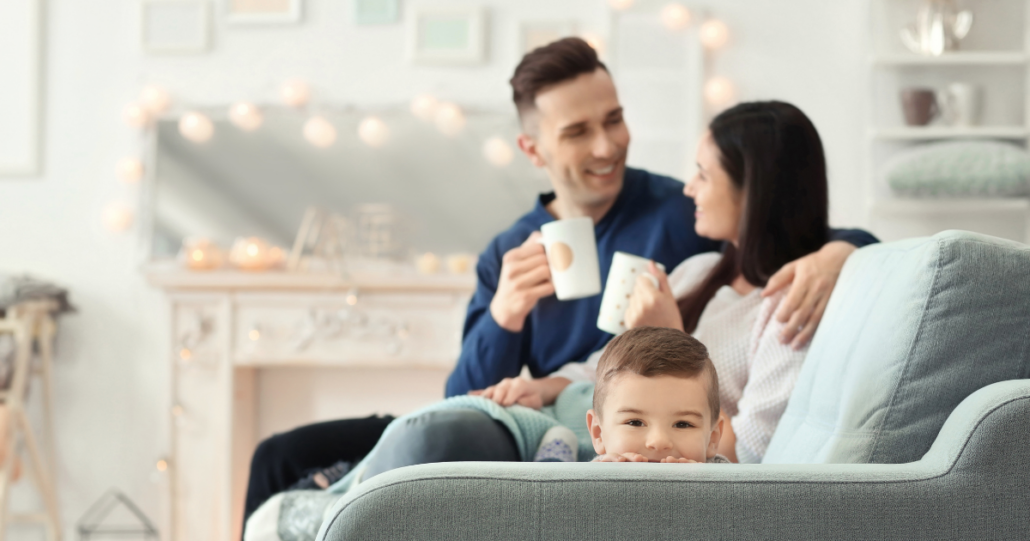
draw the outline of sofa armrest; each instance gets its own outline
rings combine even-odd
[[[1018,538],[1030,530],[1030,433],[1025,424],[1030,415],[1030,379],[994,384],[971,395],[952,413],[931,450],[919,462],[895,465],[804,465],[443,463],[403,468],[370,479],[338,502],[318,532],[320,541],[367,540],[523,540],[741,538],[828,539],[832,538],[931,539]]]

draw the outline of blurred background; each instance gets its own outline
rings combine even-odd
[[[112,488],[122,520],[150,524],[162,539],[233,539],[241,479],[254,441],[297,424],[347,415],[400,414],[441,396],[443,381],[456,356],[464,305],[474,285],[474,256],[549,189],[548,179],[522,156],[515,143],[518,127],[507,82],[524,51],[567,35],[587,38],[612,69],[633,138],[629,164],[683,179],[693,174],[693,147],[710,116],[740,100],[777,99],[795,103],[819,128],[829,158],[831,222],[836,227],[864,227],[886,241],[963,228],[1025,242],[1030,238],[1030,166],[1027,161],[1029,12],[1025,0],[800,0],[762,1],[533,0],[2,0],[0,17],[0,270],[9,277],[26,274],[66,291],[76,311],[59,317],[52,375],[54,507],[66,538],[92,526],[90,507]],[[7,504],[15,511],[47,509],[45,497],[25,478],[11,487]],[[36,428],[45,426],[44,393],[29,386],[28,417]],[[14,525],[10,539],[45,539],[39,526]],[[940,37],[919,22],[937,13],[948,23]]]

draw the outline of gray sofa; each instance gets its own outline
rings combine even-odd
[[[449,463],[410,467],[384,473],[358,486],[329,509],[317,540],[554,540],[727,538],[733,539],[1030,539],[1030,330],[1030,250],[1028,246],[963,232],[946,232],[935,236],[860,249],[846,264],[787,409],[762,465]]]

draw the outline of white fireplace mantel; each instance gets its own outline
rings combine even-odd
[[[171,263],[149,265],[144,270],[150,284],[165,291],[169,301],[171,329],[168,358],[172,365],[172,431],[169,467],[171,486],[171,538],[175,541],[238,541],[250,458],[260,434],[258,375],[265,369],[283,370],[317,367],[345,370],[383,369],[385,375],[369,383],[375,392],[412,394],[412,388],[391,386],[389,374],[420,369],[445,373],[453,367],[460,349],[460,333],[469,299],[476,285],[472,273],[423,275],[404,267],[355,270],[343,274],[291,272],[189,271]],[[428,378],[417,391],[427,396],[443,395],[437,379]]]

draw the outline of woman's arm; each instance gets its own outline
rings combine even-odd
[[[778,321],[774,315],[779,304],[785,296],[784,292],[763,300],[750,340],[748,379],[737,405],[738,413],[731,421],[731,429],[736,438],[735,453],[741,463],[756,463],[761,461],[792,393],[807,352],[807,347],[796,351],[791,345],[782,343],[779,338],[784,324]]]

